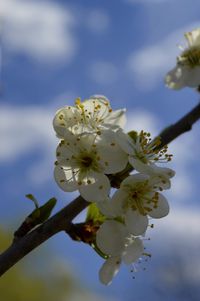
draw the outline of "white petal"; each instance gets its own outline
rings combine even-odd
[[[108,116],[109,115],[110,105],[108,100],[103,98],[91,98],[82,102],[81,104],[84,108],[85,113],[92,119],[94,118],[94,119],[98,118],[98,120],[102,119],[104,120],[106,116]]]
[[[123,170],[126,166],[128,162],[128,157],[126,153],[120,148],[116,141],[115,133],[109,130],[103,130],[101,136],[102,140],[97,144],[97,150],[99,154],[101,159],[100,161],[101,163],[104,167],[104,172],[107,174],[111,174],[119,172]]]
[[[131,156],[129,156],[129,162],[133,167],[136,170],[141,173],[148,174],[150,174],[152,171],[151,165],[146,164],[142,162],[142,161]]]
[[[149,180],[149,176],[144,174],[138,173],[137,174],[131,175],[126,178],[122,181],[121,186],[122,189],[125,189],[126,186],[134,187],[135,184],[141,182],[145,182],[143,181]]]
[[[149,216],[150,216],[154,218],[161,218],[166,216],[167,214],[168,216],[169,210],[169,205],[166,198],[163,195],[159,193],[159,197],[157,205],[157,208],[153,208],[151,212],[149,212]]]
[[[103,223],[100,227],[98,231],[97,230],[96,241],[97,245],[102,252],[108,255],[114,256],[118,256],[119,255],[123,252],[125,245],[125,238],[127,234],[127,230],[125,226],[119,222],[118,222],[114,220],[108,220]]]
[[[108,98],[106,96],[102,95],[95,94],[95,95],[90,96],[89,99],[94,99],[95,101],[95,99],[99,100],[100,99],[106,102],[106,101],[109,102]]]
[[[86,200],[90,202],[98,202],[105,199],[108,195],[110,191],[110,183],[108,179],[104,174],[91,171],[92,172],[87,173],[84,178],[81,179],[82,184],[80,185],[79,186],[79,191],[82,197]]]
[[[117,110],[110,112],[108,116],[104,119],[104,123],[106,124],[110,124],[118,126],[122,128],[124,128],[124,127],[126,123],[126,117],[125,115],[126,109],[119,109],[121,110]]]
[[[121,189],[117,189],[119,190],[116,190],[112,198],[110,207],[111,206],[113,207],[112,211],[114,216],[119,216],[123,214],[124,212],[123,206],[126,202],[127,198],[128,198],[129,194],[126,190]]]
[[[107,217],[115,217],[121,214],[116,214],[115,210],[112,210],[116,208],[115,207],[112,200],[108,197],[106,198],[105,199],[98,202],[97,201],[97,205],[102,214],[103,214]]]
[[[195,29],[190,32],[185,33],[185,38],[187,39],[189,47],[197,46],[198,48],[200,45],[200,29],[198,28],[196,29]]]
[[[67,169],[62,167],[58,165],[59,166],[56,166],[54,170],[54,174],[55,180],[58,185],[62,190],[70,192],[74,191],[78,189],[77,184],[77,182],[74,174],[72,169],[71,168],[67,168]],[[76,170],[75,173],[77,172]]]
[[[129,265],[130,264],[138,260],[141,256],[144,250],[143,243],[141,239],[137,238],[134,239],[136,240],[134,240],[130,243],[126,249],[124,255],[123,253],[122,259],[124,263]]]
[[[148,226],[148,217],[146,216],[141,215],[137,210],[134,211],[130,209],[130,210],[127,211],[125,215],[125,223],[127,226],[127,227],[131,234],[135,235],[137,235],[135,236],[144,234]]]
[[[159,175],[160,175],[167,178],[171,178],[175,175],[175,171],[169,168],[164,167],[160,167],[155,164],[151,164],[151,170],[152,174]]]
[[[149,170],[147,171],[150,176],[149,183],[152,186],[157,186],[158,188],[165,189],[169,189],[171,186],[170,178],[172,178],[175,174],[175,173],[172,169],[163,167],[159,167],[154,164],[150,164],[152,165],[149,165]]]
[[[141,173],[145,174],[150,176],[149,181],[150,185],[154,186],[155,185],[163,189],[168,189],[171,187],[171,183],[169,179],[175,175],[175,173],[172,169],[163,167],[160,167],[155,164],[148,164],[150,165],[145,164],[139,160],[135,159],[132,157],[130,157],[129,161],[134,168]]]
[[[53,126],[58,136],[58,137],[63,138],[65,135],[65,131],[77,123],[77,109],[71,106],[66,106],[57,111],[53,121]]]
[[[190,76],[190,67],[186,66],[182,66],[178,65],[167,74],[165,78],[165,82],[168,87],[172,89],[178,90],[186,86],[187,86],[187,80]]]
[[[113,277],[118,273],[120,267],[121,261],[120,257],[111,257],[107,259],[102,266],[99,272],[99,279],[101,283],[105,285],[109,285],[112,281]]]
[[[129,135],[124,133],[122,130],[118,130],[116,133],[116,140],[117,142],[124,151],[128,154],[132,155],[134,153],[134,149],[135,149],[133,140],[131,139]]]
[[[75,148],[71,148],[69,144],[69,146],[67,146],[65,141],[63,141],[63,144],[59,144],[59,145],[56,150],[56,154],[58,162],[62,165],[71,165],[72,167],[72,162],[74,162],[74,160],[72,160],[72,155],[74,155],[76,154],[75,150],[76,152]]]

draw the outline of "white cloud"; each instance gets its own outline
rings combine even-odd
[[[156,117],[152,114],[146,111],[137,109],[135,110],[127,113],[127,120],[126,131],[136,130],[137,131],[146,130],[144,131],[150,132],[154,137],[158,132],[158,128],[159,122]]]
[[[52,127],[52,121],[53,115],[49,111],[39,107],[35,106],[21,107],[1,106],[0,111],[0,135],[3,142],[0,149],[0,161],[11,161],[16,159],[26,153],[32,151],[37,148],[39,149],[44,146],[47,148],[52,145],[55,136]]]
[[[159,245],[159,251],[164,253],[170,251],[166,249],[166,245],[159,242],[164,240],[163,239],[167,242],[170,241],[171,251],[179,246],[180,250],[180,254],[181,253],[185,255],[188,254],[191,260],[190,251],[191,249],[195,249],[200,247],[200,240],[196,240],[200,235],[200,207],[194,207],[190,208],[189,206],[186,207],[180,206],[176,208],[171,208],[169,215],[161,220],[156,221],[156,226],[151,232],[152,237],[156,237],[155,243]]]
[[[27,169],[27,176],[29,180],[36,184],[42,183],[48,180],[52,177],[53,164],[55,160],[55,151],[58,140],[56,139],[54,131],[52,127],[53,111],[37,106],[18,107],[10,106],[0,106],[0,134],[2,141],[0,149],[0,163],[12,164],[16,160],[23,160],[23,156],[33,152],[37,151],[39,155],[39,159],[35,160]],[[37,177],[39,173],[40,177]]]
[[[93,63],[92,63],[89,68],[88,73],[91,79],[98,83],[99,84],[104,85],[108,84],[108,85],[113,83],[117,80],[118,76],[118,71],[114,64],[104,61],[97,61]]]
[[[45,1],[37,1],[29,0],[31,1],[19,0],[6,0],[1,3],[1,10],[0,14],[3,22],[3,40],[6,48],[14,52],[21,52],[33,58],[43,62],[52,62],[63,59],[66,61],[70,61],[74,55],[77,47],[75,39],[72,32],[75,20],[71,12],[66,7],[64,8],[56,3]]]
[[[173,32],[163,39],[154,45],[147,46],[132,53],[129,57],[127,63],[127,67],[130,73],[130,77],[135,81],[137,87],[143,90],[149,90],[155,87],[159,82],[163,81],[165,75],[176,63],[176,57],[180,52],[178,45],[183,41],[185,42],[183,35],[184,33],[193,29],[199,26],[198,21]]]
[[[167,284],[173,284],[180,283],[181,279],[177,278],[181,274],[186,284],[198,284],[200,279],[200,267],[199,256],[200,240],[198,239],[200,236],[200,207],[191,208],[189,207],[184,207],[172,208],[169,215],[161,220],[156,221],[156,227],[149,233],[152,239],[153,256],[162,256],[162,261],[160,265],[157,278],[162,277],[159,280]],[[170,258],[170,262],[165,263],[165,258]],[[176,267],[176,261],[178,262]]]
[[[96,34],[97,33],[103,33],[107,31],[109,27],[110,23],[110,19],[108,15],[105,11],[99,9],[95,9],[88,12],[86,17],[85,18],[86,24],[90,30]]]

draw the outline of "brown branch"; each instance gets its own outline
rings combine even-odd
[[[72,220],[83,210],[87,207],[89,203],[84,200],[80,195],[73,201],[56,214],[34,230],[29,233],[12,244],[5,252],[0,255],[0,276],[2,275],[15,264],[26,255],[41,244],[57,233],[65,230],[69,232]]]
[[[29,233],[12,244],[5,252],[0,255],[0,276],[2,275],[21,259],[41,244],[57,233],[63,231],[70,232],[70,228],[72,224],[72,220],[83,210],[87,207],[89,203],[84,200],[80,195],[73,201],[56,214],[34,230]],[[177,122],[165,129],[160,133],[161,143],[160,147],[168,144],[182,134],[190,130],[195,122],[200,118],[200,104],[198,104],[192,111],[187,114]]]
[[[184,133],[191,130],[194,123],[199,119],[200,119],[200,103],[196,106],[187,114],[174,124],[173,124],[162,131],[159,135],[161,139],[161,145],[159,145],[159,148],[161,148],[165,145],[169,144],[171,142],[179,136]]]

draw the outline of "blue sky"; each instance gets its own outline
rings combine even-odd
[[[84,0],[68,1],[6,0],[2,6],[2,32],[1,85],[0,120],[0,134],[3,141],[0,148],[0,159],[1,223],[3,227],[13,229],[20,222],[21,218],[32,210],[32,204],[25,199],[24,194],[32,193],[42,202],[55,195],[58,200],[57,210],[62,207],[77,194],[64,194],[57,186],[53,178],[53,163],[55,159],[55,149],[58,142],[52,127],[52,120],[56,110],[64,105],[72,105],[76,97],[86,98],[94,94],[103,94],[109,98],[114,109],[126,107],[128,120],[127,129],[144,129],[150,131],[155,135],[164,127],[176,121],[198,103],[199,97],[195,91],[187,88],[177,92],[169,90],[164,86],[163,79],[165,75],[175,64],[176,56],[179,52],[178,45],[185,45],[183,33],[200,26],[199,12],[200,4],[199,0],[106,0],[98,1]],[[172,184],[172,190],[167,194],[171,207],[171,214],[163,220],[156,222],[156,227],[148,233],[152,238],[148,248],[153,254],[152,260],[147,263],[147,271],[138,273],[136,279],[132,279],[129,268],[124,267],[109,288],[104,288],[98,281],[98,270],[102,262],[89,248],[72,242],[60,233],[51,243],[56,253],[67,264],[69,260],[74,267],[74,274],[82,280],[88,288],[101,296],[98,300],[118,301],[125,300],[142,300],[148,295],[151,300],[159,300],[162,286],[171,285],[163,300],[182,300],[178,293],[173,290],[174,280],[172,276],[174,272],[170,270],[166,276],[168,264],[178,252],[183,260],[185,281],[189,288],[196,285],[200,279],[200,269],[197,254],[200,230],[199,182],[200,166],[199,124],[196,124],[192,132],[181,137],[171,144],[170,151],[175,155],[171,167],[178,172]]]

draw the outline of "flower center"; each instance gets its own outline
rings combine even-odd
[[[87,167],[87,168],[92,166],[93,160],[94,159],[88,156],[85,156],[81,158],[81,163],[83,167]]]
[[[158,192],[153,192],[155,193],[151,194],[151,191],[147,184],[146,180],[144,183],[138,183],[134,188],[130,189],[129,197],[124,206],[124,209],[128,209],[130,208],[134,211],[138,210],[140,214],[144,216],[151,212],[153,208],[157,208],[158,204],[158,200],[159,196]]]
[[[90,108],[86,106],[86,108],[84,103],[83,101],[82,103],[80,98],[77,98],[75,102],[76,107],[80,110],[81,117],[81,121],[88,125],[89,123],[92,127],[96,128],[100,123],[104,123],[104,119],[108,116],[108,114],[112,112],[112,110],[109,106],[109,102],[107,101],[102,101],[102,103],[97,102],[99,101],[92,100],[90,104],[91,106]]]
[[[161,149],[159,149],[159,145],[161,144],[161,139],[158,137],[152,141],[151,136],[151,134],[142,130],[139,134],[137,143],[139,143],[139,148],[140,149],[136,150],[136,155],[142,162],[146,164],[150,161],[155,162],[166,162],[171,161],[172,157],[172,155],[167,153],[168,148],[169,147],[165,146]]]
[[[178,63],[181,64],[183,64],[182,63],[191,67],[192,68],[197,67],[195,66],[200,66],[200,48],[195,47],[191,47],[193,48],[186,49],[178,59]]]

